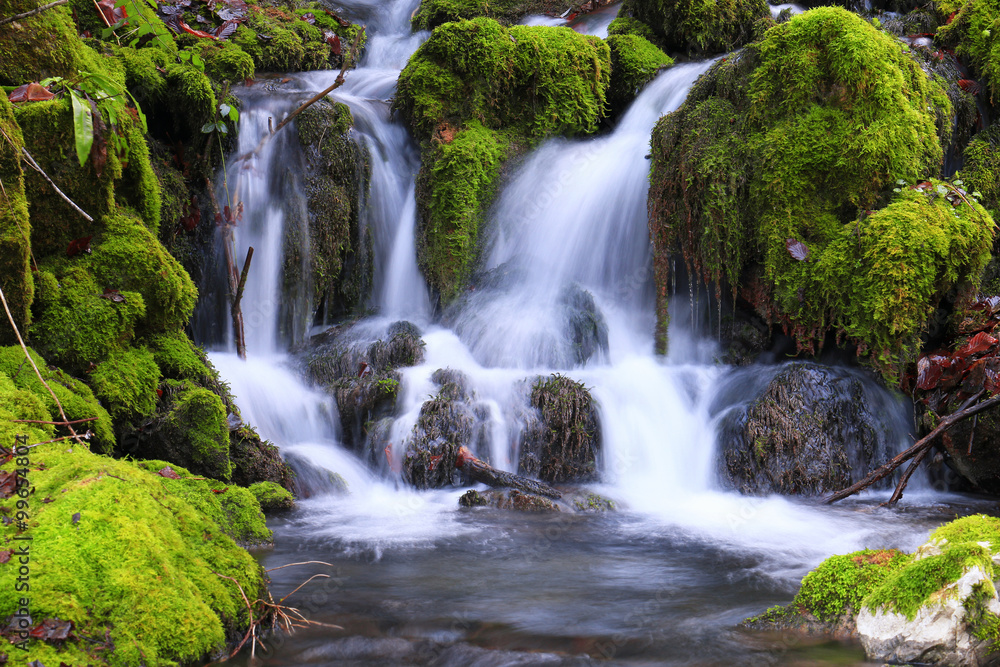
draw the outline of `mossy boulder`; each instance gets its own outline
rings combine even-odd
[[[482,492],[471,490],[462,495],[459,500],[459,505],[466,508],[479,507],[492,507],[497,509],[524,512],[560,512],[560,507],[550,499],[516,490],[498,489],[490,489]]]
[[[969,192],[979,192],[981,196],[980,202],[995,216],[1000,215],[1000,124],[995,124],[985,131],[975,136],[964,151],[964,165],[959,174]]]
[[[562,14],[567,11],[576,12],[584,3],[577,0],[568,4],[554,0],[501,0],[490,2],[483,0],[422,0],[411,19],[411,24],[414,30],[431,30],[445,23],[479,17],[488,17],[506,25],[516,23],[526,16],[532,14]]]
[[[673,60],[646,38],[632,34],[611,34],[606,39],[611,51],[611,64],[612,68],[608,99],[610,107],[617,113],[623,112],[642,88],[657,75],[659,71],[674,64]]]
[[[294,497],[288,490],[273,482],[263,481],[254,484],[249,487],[249,490],[257,500],[261,509],[265,514],[290,510],[294,507]]]
[[[30,307],[34,293],[34,284],[31,271],[30,224],[22,170],[20,164],[23,139],[20,129],[14,118],[13,110],[5,95],[0,94],[0,183],[5,184],[0,191],[0,287],[18,329],[26,333],[30,320]],[[0,328],[0,344],[14,344],[17,336],[9,326]]]
[[[254,428],[246,425],[230,430],[229,437],[229,457],[232,464],[232,482],[241,486],[249,486],[258,482],[271,482],[291,490],[295,483],[294,474],[289,466],[282,458],[277,446],[261,438]]]
[[[394,409],[401,376],[396,369],[417,364],[423,360],[424,352],[419,330],[412,323],[401,321],[389,325],[360,323],[354,326],[335,327],[311,339],[309,350],[302,355],[307,375],[313,382],[336,398],[341,422],[343,442],[348,447],[360,452],[365,450],[369,427],[380,419],[389,416]],[[376,465],[381,459],[381,452],[367,451],[366,456]]]
[[[151,353],[145,347],[132,347],[110,355],[107,359],[96,365],[90,376],[89,382],[95,394],[107,407],[109,412],[117,422],[138,419],[151,415],[155,410],[160,373]]]
[[[891,417],[892,409],[861,377],[848,370],[805,362],[795,362],[786,366],[774,375],[763,391],[742,409],[728,412],[720,424],[720,456],[718,460],[720,476],[726,485],[745,494],[766,494],[809,495],[834,492],[857,482],[888,458],[896,443]]]
[[[994,582],[997,578],[995,559],[1000,551],[1000,519],[983,515],[976,515],[957,520],[936,530],[903,567],[895,571],[865,596],[857,617],[857,628],[866,653],[871,660],[904,663],[917,662],[965,666],[989,664],[996,660],[997,650],[996,642],[1000,636],[1000,602]]]
[[[239,588],[253,601],[266,595],[266,575],[252,557],[234,543],[219,520],[229,520],[221,510],[216,520],[204,508],[215,496],[203,482],[165,479],[130,463],[92,454],[83,447],[62,442],[34,447],[28,456],[28,477],[35,492],[28,497],[30,520],[22,535],[31,537],[31,613],[35,619],[56,618],[73,622],[75,636],[93,638],[69,640],[61,649],[37,640],[28,651],[32,658],[51,664],[85,664],[100,662],[115,666],[144,664],[162,666],[205,661],[216,655],[246,630],[251,619]],[[0,611],[13,615],[23,594],[15,592],[16,567],[0,568]],[[20,533],[15,522],[2,528],[8,541]],[[197,503],[191,499],[199,484],[205,486]],[[16,460],[3,466],[13,470]]]
[[[768,31],[764,38],[716,65],[696,83],[682,108],[660,119],[653,133],[653,160],[649,206],[659,292],[669,294],[669,258],[680,251],[693,275],[716,285],[717,292],[744,296],[769,323],[781,325],[805,352],[815,352],[831,329],[849,340],[891,381],[914,353],[921,328],[945,292],[962,283],[974,284],[989,257],[995,223],[986,211],[952,184],[925,180],[941,171],[941,137],[950,136],[951,106],[943,90],[901,51],[900,44],[845,10],[829,7],[808,11]],[[658,302],[658,341],[665,344],[666,300]]]
[[[549,482],[577,482],[597,479],[597,464],[602,442],[597,406],[587,388],[582,383],[557,374],[537,379],[530,386],[530,405],[536,412],[528,417],[527,423],[520,436],[518,472]]]
[[[956,54],[964,58],[989,88],[991,102],[995,104],[1000,102],[1000,23],[996,23],[1000,15],[1000,0],[968,0],[960,3],[956,3],[957,13],[952,20],[941,26],[936,36],[939,42],[955,49]]]
[[[88,430],[94,433],[89,442],[92,451],[110,453],[115,444],[112,420],[109,414],[96,399],[90,387],[60,370],[47,364],[41,356],[29,348],[29,353],[39,372],[60,403],[69,421],[95,418],[76,427],[77,433],[84,433]],[[0,372],[9,378],[17,389],[31,393],[40,401],[49,414],[61,419],[57,404],[25,358],[23,351],[19,345],[0,348]],[[60,434],[65,432],[60,428]]]
[[[681,53],[691,56],[728,52],[738,48],[760,37],[756,25],[759,20],[769,16],[768,4],[763,0],[720,0],[716,2],[708,2],[701,0],[625,0],[619,12],[620,19],[633,19],[646,25],[651,29],[659,46],[670,53]],[[624,24],[618,24],[616,31],[624,30]],[[638,34],[642,30],[632,26],[631,30]]]
[[[371,240],[367,230],[359,223],[360,199],[367,187],[370,167],[367,150],[351,138],[353,118],[347,105],[321,100],[303,111],[296,120],[299,142],[303,149],[306,167],[301,181],[307,195],[307,216],[286,214],[283,301],[288,304],[300,304],[304,312],[294,314],[291,321],[305,323],[329,321],[346,314],[363,302],[370,290],[373,270]],[[302,339],[298,332],[292,332],[293,339]]]
[[[405,116],[422,147],[422,164],[417,185],[418,209],[418,262],[431,287],[448,303],[460,293],[474,266],[479,246],[479,232],[504,162],[546,136],[592,133],[605,115],[611,66],[608,46],[596,37],[579,35],[568,28],[513,26],[507,28],[488,18],[441,24],[413,56],[399,78],[395,107]]]

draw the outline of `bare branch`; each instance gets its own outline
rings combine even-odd
[[[69,0],[56,0],[56,1],[42,6],[27,12],[2,19],[0,19],[0,26],[22,19],[27,18],[60,5],[68,4]]]

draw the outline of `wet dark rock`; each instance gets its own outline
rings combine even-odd
[[[290,453],[286,456],[288,464],[295,473],[292,483],[292,490],[296,497],[303,498],[308,498],[319,495],[342,495],[348,493],[349,489],[345,480],[337,473],[318,466],[306,457],[294,453]]]
[[[393,411],[401,375],[395,369],[420,363],[424,355],[419,329],[409,322],[400,321],[387,326],[364,324],[333,328],[313,338],[308,349],[303,355],[307,375],[316,384],[335,397],[339,411],[344,445],[360,452],[364,450],[370,424],[389,416]],[[377,463],[377,453],[369,449],[370,462]]]
[[[528,512],[558,512],[561,508],[552,500],[539,496],[522,492],[514,489],[491,489],[481,492],[472,489],[459,498],[459,505],[463,507],[490,507],[498,509]]]
[[[231,481],[240,486],[248,486],[260,482],[274,482],[289,490],[294,489],[293,472],[282,459],[277,447],[268,441],[261,439],[258,433],[250,427],[242,425],[230,431],[229,443],[230,441],[229,453],[233,468]]]
[[[725,350],[725,354],[722,359],[723,363],[740,366],[744,366],[754,363],[760,354],[768,348],[771,339],[769,329],[762,319],[751,313],[737,311],[735,314],[723,317],[721,332],[721,340]]]
[[[893,439],[892,406],[885,406],[859,375],[850,370],[797,361],[787,365],[775,375],[760,394],[745,407],[733,409],[722,418],[720,429],[721,456],[719,460],[720,476],[725,484],[745,494],[817,494],[835,491],[853,484],[887,459]]]
[[[609,349],[607,324],[591,293],[575,284],[565,288],[560,296],[559,303],[565,308],[566,328],[575,364],[583,365],[596,355],[601,354],[606,357]]]
[[[434,383],[440,386],[439,396],[448,400],[457,400],[468,401],[471,397],[469,386],[469,379],[467,375],[461,371],[449,368],[439,369],[432,374],[431,379]]]
[[[1000,494],[1000,449],[997,445],[1000,441],[1000,408],[994,407],[956,424],[942,434],[941,441],[946,454],[945,461],[949,467],[970,483],[975,490],[993,494]],[[951,410],[942,410],[942,416],[958,408],[955,404]]]
[[[520,438],[518,473],[537,477],[542,480],[555,483],[587,481],[597,479],[597,457],[601,447],[601,432],[596,404],[584,385],[567,377],[556,374],[546,377],[540,377],[531,385],[529,402],[535,413],[525,414],[525,425]]]

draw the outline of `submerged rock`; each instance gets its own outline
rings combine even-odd
[[[531,386],[529,402],[534,411],[525,415],[525,425],[519,440],[518,472],[552,483],[588,481],[598,479],[597,460],[601,447],[601,431],[596,404],[584,384],[557,374],[536,379]]]
[[[463,507],[490,507],[498,509],[526,512],[557,512],[561,509],[553,500],[539,496],[511,489],[490,489],[483,492],[472,490],[465,493],[459,500],[459,505]]]
[[[790,363],[773,377],[762,393],[743,409],[729,412],[720,423],[720,475],[726,485],[748,494],[816,494],[836,491],[858,481],[887,459],[893,442],[894,428],[885,406],[875,392],[868,390],[859,375],[846,370],[805,362]]]

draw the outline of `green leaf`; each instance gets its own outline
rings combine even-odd
[[[963,183],[963,181],[961,180],[956,180],[952,183],[957,186],[964,184]]]
[[[235,107],[231,107],[228,115],[231,121],[238,122],[239,118],[239,111]]]
[[[231,109],[230,105],[224,103],[219,105],[219,112],[221,116],[228,116]]]
[[[200,132],[207,134],[215,131],[216,127],[215,122],[210,122],[203,125]]]
[[[93,120],[89,105],[84,102],[74,90],[70,89],[69,93],[72,101],[73,121],[76,153],[82,168],[88,159],[94,141]]]
[[[228,134],[228,130],[224,122],[220,121],[215,125],[220,133],[224,134]]]

